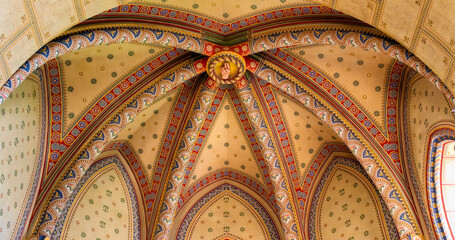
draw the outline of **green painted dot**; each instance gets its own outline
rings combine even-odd
[[[283,104],[284,103],[287,103],[287,99],[282,99]]]
[[[167,100],[169,102],[173,101],[172,100],[172,97],[168,97]]]
[[[311,148],[309,150],[310,155],[311,154],[315,151]]]
[[[298,134],[296,134],[295,137],[296,140],[299,140],[300,139],[300,135]]]
[[[361,214],[360,217],[360,219],[364,220],[363,219],[365,218],[365,214]]]
[[[296,116],[300,115],[299,114],[299,112],[295,111],[294,114]]]
[[[324,59],[324,54],[320,53],[319,55],[318,53],[318,57],[322,59],[323,57]]]
[[[149,53],[152,54],[156,51],[153,49],[149,49]]]
[[[311,125],[310,124],[306,124],[306,128],[311,128]]]
[[[285,0],[280,0],[280,2],[285,3],[287,1]]]
[[[114,57],[114,55],[112,54],[108,54],[107,57],[109,59],[113,59]]]
[[[71,120],[72,119],[75,117],[74,113],[69,113],[68,116]]]
[[[141,149],[138,149],[138,153],[141,154],[143,153],[143,149],[139,148]]]
[[[65,63],[65,65],[70,66],[71,65],[71,61],[70,60],[66,60]]]
[[[378,111],[374,111],[374,116],[378,117],[380,114],[380,112]]]
[[[228,13],[224,13],[223,16],[224,18],[228,18],[229,16],[229,14]]]
[[[207,170],[210,171],[212,170],[212,167],[210,165]]]
[[[255,10],[256,8],[257,10],[257,6],[255,5],[251,5],[251,9]]]
[[[198,4],[194,4],[191,6],[195,9],[196,9],[200,6]]]
[[[213,147],[210,143],[207,147],[209,149],[211,149]]]
[[[224,126],[225,128],[229,128],[230,127],[229,124],[225,124]]]
[[[111,75],[113,77],[117,77],[118,73],[117,75],[117,72],[112,72]]]
[[[241,149],[244,150],[246,149],[246,146],[242,145],[241,144]]]
[[[227,142],[225,142],[224,145],[225,147],[229,147],[229,143]]]
[[[376,86],[375,89],[376,92],[380,92],[382,88],[380,86]]]
[[[159,110],[153,110],[155,111],[152,113],[157,114],[159,113]]]
[[[156,134],[154,134],[152,135],[153,139],[157,139],[158,137],[158,135]]]
[[[225,160],[227,161],[224,161],[225,166],[226,165],[229,165],[229,161]]]
[[[246,168],[245,165],[241,165],[241,169],[245,169]]]
[[[128,54],[129,56],[133,56],[134,55],[134,51],[129,51]]]
[[[381,63],[379,64],[378,65],[379,68],[384,68],[384,64]]]
[[[213,230],[214,229],[210,227],[209,229],[208,227],[208,232],[212,232]]]
[[[341,49],[345,49],[347,47],[344,45],[340,45],[340,46]]]
[[[225,110],[229,110],[230,109],[229,105],[227,105],[223,108],[225,108]]]
[[[353,84],[354,86],[358,86],[359,85],[359,81],[355,80],[354,79]]]
[[[256,175],[256,178],[260,178],[260,177],[259,173],[256,173],[255,177]]]
[[[91,61],[92,63],[93,59],[92,57],[88,57],[87,56],[86,61],[90,63]]]
[[[147,167],[148,170],[151,170],[152,169],[152,165],[150,164],[148,164]]]
[[[340,76],[340,74],[338,73],[334,73],[334,75],[332,75],[336,78],[339,78]]]
[[[97,79],[93,78],[91,80],[91,84],[96,84],[97,83]]]
[[[141,122],[140,126],[143,127],[147,124],[145,122]]]
[[[74,87],[72,86],[70,86],[67,88],[68,92],[73,92],[74,91]]]
[[[361,60],[358,60],[357,63],[359,65],[363,65],[365,63]]]
[[[192,179],[195,180],[196,179],[196,175],[193,175]]]
[[[323,138],[322,137],[318,137],[318,141],[323,141]]]
[[[305,51],[304,50],[300,50],[299,53],[301,55],[305,55]]]
[[[301,163],[300,167],[301,166],[303,168],[305,168],[306,164],[305,163]]]
[[[131,134],[127,136],[129,138],[127,139],[132,139],[133,137],[133,135]]]
[[[338,62],[342,62],[344,59],[342,57],[338,57],[337,60]]]

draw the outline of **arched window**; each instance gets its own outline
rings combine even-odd
[[[440,214],[444,214],[447,221],[450,234],[453,240],[454,239],[455,215],[455,141],[451,140],[446,140],[442,147],[441,166],[440,170],[441,174],[440,181],[440,197],[442,201],[442,207],[444,212]]]
[[[429,156],[427,178],[428,201],[432,219],[437,235],[439,235],[439,239],[455,239],[454,235],[455,225],[455,139],[453,135],[454,131],[445,129],[446,130],[439,130],[434,133],[430,142]]]

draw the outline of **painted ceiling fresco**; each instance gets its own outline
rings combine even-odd
[[[30,78],[23,83],[5,102],[0,108],[2,119],[0,123],[0,130],[2,133],[0,151],[0,220],[1,224],[0,228],[0,238],[4,239],[8,239],[12,238],[23,220],[23,212],[30,208],[29,203],[29,196],[34,195],[39,178],[40,160],[42,157],[42,128],[43,104],[40,84]]]
[[[450,239],[447,220],[439,215],[438,200],[431,195],[438,177],[438,152],[442,145],[455,139],[453,111],[455,100],[451,93],[451,50],[447,49],[449,38],[438,42],[445,50],[436,52],[435,39],[420,29],[441,3],[414,3],[411,9],[414,17],[405,18],[390,8],[402,9],[411,4],[394,5],[388,1],[365,1],[365,5],[342,1],[320,1],[323,5],[308,1],[281,0],[207,1],[148,0],[144,1],[63,1],[43,15],[44,1],[11,3],[11,8],[23,9],[22,14],[8,20],[8,27],[0,27],[0,59],[3,63],[0,74],[0,128],[0,239],[7,239],[290,239]],[[446,29],[445,25],[430,17],[436,29]],[[427,5],[428,16],[416,17],[423,11],[421,5]]]

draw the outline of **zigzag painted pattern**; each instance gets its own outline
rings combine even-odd
[[[286,239],[302,239],[301,233],[296,214],[295,204],[291,196],[290,189],[290,183],[283,172],[282,165],[274,145],[272,136],[269,131],[266,121],[263,117],[257,98],[251,88],[252,88],[251,83],[244,88],[238,91],[238,95],[241,100],[253,127],[253,130],[258,140],[261,147],[264,158],[269,170],[270,179],[271,178],[278,207],[278,211],[282,225],[285,231],[285,235]]]
[[[178,66],[176,70],[171,70],[151,86],[147,88],[131,101],[117,114],[100,130],[96,133],[88,145],[82,152],[80,156],[76,159],[72,167],[65,174],[53,193],[46,211],[43,215],[41,220],[41,224],[38,230],[39,234],[50,237],[54,231],[55,223],[59,217],[64,206],[68,198],[71,194],[79,181],[93,162],[96,156],[100,154],[105,147],[113,140],[124,126],[133,121],[139,112],[150,106],[154,100],[164,95],[168,92],[174,89],[180,85],[185,81],[197,75],[194,69],[192,62],[188,61]]]
[[[349,31],[331,30],[308,30],[304,31],[298,30],[290,30],[289,32],[272,34],[254,39],[250,40],[249,44],[251,53],[257,53],[271,49],[296,46],[300,46],[320,44],[339,45],[344,45],[366,49],[388,55],[404,63],[418,72],[433,83],[451,102],[453,107],[455,104],[455,98],[447,89],[441,79],[418,58],[397,42],[377,37],[367,34]]]
[[[92,31],[74,35],[48,43],[28,59],[11,77],[0,89],[0,105],[4,101],[15,88],[30,74],[48,61],[66,53],[92,46],[120,43],[131,43],[154,44],[179,48],[199,53],[203,52],[204,46],[204,41],[200,39],[175,33],[160,30],[134,29],[124,28],[126,29],[116,29]]]
[[[215,91],[202,84],[201,89],[197,96],[196,101],[188,119],[186,126],[181,138],[171,170],[170,177],[167,182],[165,192],[156,226],[154,231],[155,239],[169,239],[169,232],[173,222],[183,188],[182,187],[185,177],[185,171],[192,156],[192,150],[198,139],[199,131],[206,117],[215,96]]]
[[[266,66],[258,63],[258,67],[255,73],[258,77],[268,80],[271,84],[275,86],[281,91],[292,97],[312,111],[317,116],[331,127],[346,144],[352,152],[365,168],[370,177],[373,181],[384,199],[396,224],[401,237],[411,234],[420,236],[419,230],[415,223],[414,218],[407,213],[412,211],[403,199],[403,195],[392,178],[390,174],[380,161],[376,160],[367,147],[362,143],[357,134],[352,131],[334,114],[321,103],[296,84],[277,73]],[[422,238],[413,238],[417,240]]]

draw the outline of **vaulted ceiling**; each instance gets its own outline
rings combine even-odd
[[[432,61],[453,54],[448,50],[443,54],[429,47],[434,38],[427,38],[423,51],[419,39],[427,32],[416,23],[419,34],[402,31],[403,26],[415,23],[389,12],[390,3],[374,1],[360,5],[323,2],[331,8],[308,1],[216,1],[198,2],[169,0],[165,1],[142,1],[126,4],[114,1],[76,3],[63,1],[43,14],[44,3],[37,1],[23,5],[33,10],[33,19],[10,19],[11,25],[0,30],[10,33],[14,24],[22,21],[21,31],[30,32],[28,39],[11,38],[11,50],[3,51],[0,57],[11,59],[4,67],[1,92],[0,239],[7,239],[234,239],[437,239],[430,210],[426,176],[429,139],[437,128],[453,124],[450,67],[442,69]],[[212,57],[220,55],[247,72],[233,84],[220,84],[210,73]],[[444,30],[444,24],[435,20],[434,25]],[[335,10],[340,9],[360,20]]]

